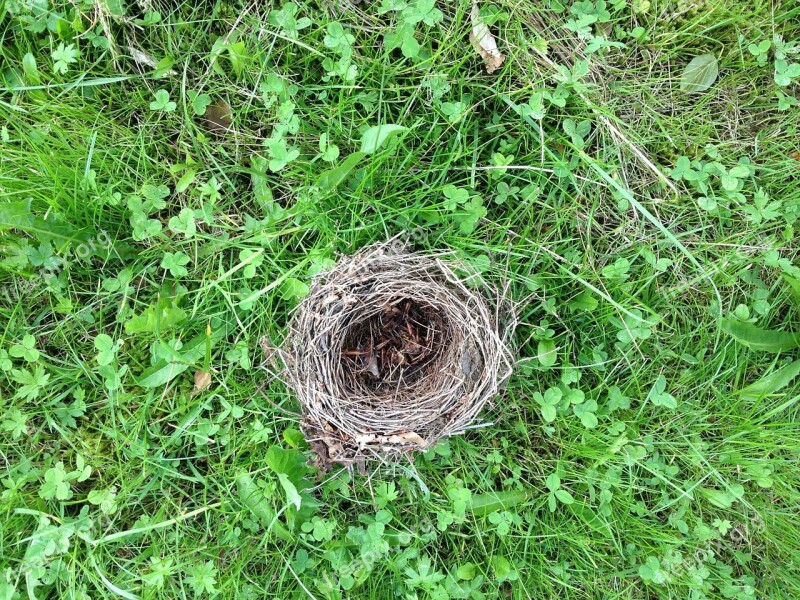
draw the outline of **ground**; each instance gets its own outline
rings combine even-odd
[[[162,0],[8,0],[0,5],[0,408],[0,598],[678,598],[791,598],[800,595],[799,377],[800,269],[798,265],[800,6],[790,0],[482,1],[474,18],[488,26],[506,60],[490,74],[469,39],[472,6],[466,1],[386,0],[379,2],[166,2]],[[262,370],[262,347],[281,342],[291,310],[317,274],[342,255],[400,234],[418,251],[450,249],[513,299],[518,311],[515,375],[474,429],[397,465],[368,465],[368,473],[313,470],[290,392]]]

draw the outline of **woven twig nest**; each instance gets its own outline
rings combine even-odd
[[[380,244],[343,259],[331,270],[319,276],[292,316],[287,337],[279,353],[284,365],[283,377],[297,396],[302,410],[301,428],[322,464],[354,464],[370,458],[389,459],[431,446],[440,438],[464,432],[511,373],[511,358],[507,343],[515,325],[513,312],[500,295],[476,275],[460,277],[455,272],[470,272],[450,254],[429,255],[410,253],[391,244]]]

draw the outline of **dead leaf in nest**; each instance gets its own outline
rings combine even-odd
[[[358,445],[362,447],[375,442],[378,440],[377,436],[373,434],[361,434],[356,436],[355,435],[355,440]]]
[[[399,434],[388,436],[388,442],[394,444],[407,444],[411,443],[423,447],[426,445],[426,441],[418,434],[412,431],[408,431]]]
[[[229,131],[233,124],[232,115],[232,110],[229,104],[223,100],[219,100],[207,106],[203,119],[207,129],[212,133],[218,135],[222,135]]]
[[[384,436],[378,436],[374,434],[363,434],[355,436],[355,441],[362,447],[373,444],[405,445],[413,444],[422,447],[426,447],[426,441],[416,433],[411,431],[401,432],[401,433]]]
[[[208,388],[211,383],[212,379],[211,374],[203,370],[199,370],[194,373],[194,386],[193,393],[199,393]]]
[[[491,33],[487,25],[480,20],[478,5],[474,1],[470,15],[473,27],[469,35],[469,39],[473,47],[483,60],[485,66],[486,72],[490,74],[497,70],[505,60],[505,56],[498,49],[495,38]]]

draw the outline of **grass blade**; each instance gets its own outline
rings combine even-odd
[[[278,521],[276,512],[263,496],[260,490],[250,475],[243,473],[236,477],[236,486],[239,499],[242,503],[253,515],[259,523],[269,531],[273,532],[280,539],[288,542],[292,542],[294,538],[286,528]]]
[[[322,191],[332,191],[341,184],[348,175],[366,155],[364,152],[353,152],[337,166],[322,173],[318,179],[316,184]]]
[[[750,323],[746,323],[730,319],[722,319],[719,328],[739,342],[754,350],[775,353],[794,349],[800,345],[800,336],[796,333],[762,329]]]
[[[749,400],[757,400],[766,396],[773,394],[791,383],[800,373],[800,359],[799,359],[763,377],[740,391],[741,398]]]
[[[478,516],[483,516],[501,509],[507,509],[519,504],[527,501],[532,495],[531,490],[510,490],[512,491],[491,492],[477,495],[473,495],[467,510]]]

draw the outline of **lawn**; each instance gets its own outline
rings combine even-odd
[[[497,0],[493,2],[414,0],[287,2],[124,0],[4,0],[0,11],[0,598],[433,598],[789,599],[800,596],[800,272],[797,229],[800,216],[800,7],[795,0]],[[471,430],[395,463],[318,471],[301,432],[294,394],[264,369],[264,346],[281,344],[294,306],[339,258],[398,234],[419,252],[450,250],[461,263],[510,296],[520,321],[513,337],[514,374]],[[495,37],[499,53],[484,62],[468,37],[478,22]]]

